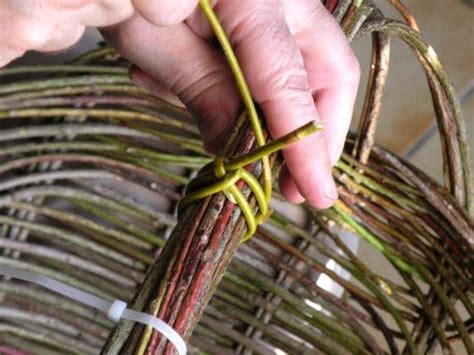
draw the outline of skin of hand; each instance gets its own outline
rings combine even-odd
[[[213,2],[215,10],[231,41],[248,82],[253,97],[264,113],[269,131],[273,138],[277,138],[312,120],[321,121],[324,125],[323,133],[313,135],[284,149],[285,164],[280,177],[280,190],[291,203],[299,203],[305,200],[317,208],[330,207],[338,197],[331,173],[332,167],[340,156],[349,126],[360,76],[359,64],[337,22],[318,0],[219,0]],[[25,0],[1,0],[0,5],[0,67],[30,49],[52,51],[64,48],[78,40],[86,26],[103,27],[101,31],[107,41],[133,64],[129,76],[136,83],[168,101],[188,108],[198,120],[206,150],[216,152],[223,142],[242,106],[230,71],[207,22],[197,5],[198,0],[161,0],[103,1],[71,0],[67,1]]]

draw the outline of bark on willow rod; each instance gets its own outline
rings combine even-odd
[[[157,261],[152,265],[144,282],[133,303],[134,307],[153,313],[169,323],[186,338],[190,336],[232,257],[245,227],[245,223],[236,207],[219,194],[200,202],[185,212]],[[358,141],[355,155],[364,163],[372,150],[372,142],[387,70],[389,45],[388,35],[399,36],[410,45],[417,55],[428,77],[442,134],[448,137],[442,143],[449,162],[446,167],[450,189],[461,205],[470,206],[470,194],[467,143],[458,106],[444,71],[431,48],[421,38],[412,19],[395,0],[391,0],[403,14],[410,26],[394,21],[388,21],[371,12],[374,8],[369,2],[342,0],[331,3],[334,13],[349,38],[357,38],[366,33],[374,32],[374,68],[370,80],[372,84],[367,93],[367,102],[363,114],[366,118],[363,129],[367,134]],[[376,298],[370,297],[370,302],[362,301],[364,295],[353,294],[384,334],[391,350],[398,353],[395,337],[405,338],[408,351],[415,353],[421,340],[412,338],[407,322],[412,320],[409,313],[394,307],[391,299],[403,300],[403,293],[392,289],[393,297],[386,297],[387,283],[369,277],[363,272],[354,268],[353,273]],[[368,227],[358,230],[363,238],[377,245],[411,284],[415,278],[425,279],[433,287],[435,295],[441,299],[440,303],[450,305],[437,280],[425,272],[426,268],[415,253],[394,243],[395,238],[377,240],[373,238],[374,230],[382,235],[397,234],[391,230],[383,229],[374,220],[367,220]],[[132,324],[122,323],[110,336],[103,353],[154,352],[171,352],[172,348],[157,334]],[[250,150],[254,142],[248,122],[241,115],[225,150],[226,155],[242,154]],[[349,208],[353,205],[352,200],[347,199],[339,203],[338,208],[327,213],[328,217],[351,230],[356,223]],[[442,206],[437,206],[442,215],[463,222],[450,226],[457,235],[469,235],[470,226],[460,216],[455,216]],[[375,311],[375,307],[381,307],[388,311],[400,329],[401,333],[394,333],[386,327]],[[378,198],[383,206],[391,199],[400,199],[400,205],[416,208],[404,197],[394,198],[390,190],[384,188],[381,194],[391,198]],[[456,327],[467,348],[471,347],[465,327],[454,315]],[[415,333],[428,334],[424,322],[419,322]],[[423,273],[412,272],[403,260],[407,260]],[[262,166],[255,164],[253,169],[257,176]],[[435,328],[444,321],[433,318]],[[277,169],[280,160],[273,160],[273,168]],[[442,338],[443,348],[449,348],[448,342]],[[370,340],[365,333],[361,335],[370,344]],[[401,191],[399,196],[403,196],[411,191]],[[338,169],[347,173],[344,166],[340,165]],[[438,205],[437,197],[430,201]],[[376,208],[368,203],[366,209]],[[345,184],[342,178],[342,173],[339,184]],[[352,290],[348,282],[346,290]],[[425,303],[421,305],[428,309],[429,305]],[[412,222],[416,228],[418,220]],[[315,263],[313,268],[322,267]],[[440,274],[445,270],[440,266]],[[228,307],[225,312],[233,312]],[[429,191],[423,191],[430,197]],[[354,211],[359,212],[356,205]]]
[[[245,220],[241,215],[239,207],[228,201],[222,192],[189,207],[180,218],[178,224],[156,262],[151,267],[144,282],[133,303],[133,307],[147,310],[173,325],[185,338],[189,337],[233,256],[245,228]],[[141,350],[152,351],[164,350],[166,343],[158,334],[129,323],[123,323],[114,330],[103,350],[104,353],[115,353]],[[255,140],[245,115],[241,115],[225,149],[226,155],[231,156],[244,154],[253,148]],[[261,176],[261,163],[254,163],[253,170],[256,176]],[[272,162],[273,170],[277,170],[281,160],[273,156]]]

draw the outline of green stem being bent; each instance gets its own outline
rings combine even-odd
[[[200,0],[199,4],[202,10],[214,32],[219,42],[233,74],[240,95],[243,102],[253,129],[257,143],[260,147],[265,144],[265,138],[251,94],[244,76],[229,40],[208,0]],[[268,154],[262,157],[263,169],[264,190],[267,201],[269,201],[271,197],[272,186],[271,171]]]

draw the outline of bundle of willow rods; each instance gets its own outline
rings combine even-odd
[[[439,346],[445,353],[453,353],[452,342],[461,343],[467,353],[473,353],[474,313],[474,224],[468,212],[470,203],[468,154],[466,136],[455,95],[432,48],[422,40],[412,17],[398,2],[391,1],[406,18],[407,24],[385,19],[373,3],[357,1],[327,1],[326,6],[334,13],[350,40],[373,32],[373,63],[359,133],[347,140],[346,151],[334,170],[341,199],[334,208],[322,212],[303,205],[304,220],[296,221],[280,207],[248,243],[241,244],[233,255],[245,225],[237,210],[217,211],[207,219],[224,229],[233,226],[226,240],[234,244],[217,254],[232,261],[228,267],[200,269],[212,274],[213,284],[192,284],[205,289],[197,307],[205,312],[189,318],[180,316],[196,309],[168,307],[166,318],[188,338],[192,352],[217,354],[238,353],[385,353],[431,353]],[[5,265],[40,273],[111,300],[119,297],[138,307],[155,298],[155,284],[181,272],[175,269],[160,269],[154,260],[163,258],[163,248],[176,222],[175,207],[192,175],[212,159],[203,152],[197,129],[188,113],[160,100],[128,82],[126,65],[110,48],[100,48],[67,65],[11,68],[0,71],[0,242],[0,266]],[[110,334],[113,325],[94,310],[29,284],[3,279],[0,283],[0,350],[33,353],[85,353],[172,352],[171,346],[149,329],[123,323]],[[440,128],[445,159],[446,187],[441,187],[422,172],[386,150],[373,145],[373,137],[388,68],[389,35],[398,35],[413,48],[427,75]],[[394,277],[368,267],[343,241],[344,230],[353,233],[385,257]],[[238,120],[232,136],[248,151],[254,143],[244,114]],[[328,291],[319,281],[323,276],[344,290],[343,298]],[[195,220],[180,219],[178,228],[191,228]],[[188,239],[186,235],[169,240],[176,245]],[[202,259],[189,259],[186,264],[202,264]],[[276,168],[281,157],[275,156],[271,161]],[[338,268],[351,275],[350,279],[341,275]],[[175,297],[188,290],[176,289]]]

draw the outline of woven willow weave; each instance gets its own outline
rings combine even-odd
[[[333,171],[341,198],[335,207],[322,212],[303,205],[304,221],[295,222],[285,209],[279,208],[250,241],[241,244],[189,341],[192,352],[217,354],[240,353],[338,354],[355,353],[431,353],[437,349],[453,354],[452,343],[460,343],[467,353],[473,353],[474,311],[474,223],[468,212],[471,201],[469,161],[466,134],[455,94],[433,49],[423,41],[411,16],[396,1],[392,1],[402,12],[407,23],[386,19],[370,1],[326,1],[350,41],[371,33],[374,39],[372,66],[359,133],[347,139],[345,153]],[[212,159],[203,152],[197,128],[188,112],[167,104],[129,83],[125,62],[109,48],[99,48],[64,66],[18,67],[0,71],[0,245],[0,268],[4,265],[40,273],[108,299],[131,300],[176,223],[175,207],[192,175]],[[441,135],[446,181],[444,188],[415,167],[372,142],[388,68],[389,36],[399,36],[412,47],[428,78]],[[114,326],[101,313],[26,283],[2,279],[0,283],[0,352],[23,351],[30,353],[99,353]],[[393,276],[387,279],[385,270],[372,270],[343,241],[348,231],[385,257]],[[342,297],[327,291],[319,280],[324,277],[343,288]],[[148,350],[160,343],[154,334],[147,343],[139,343]],[[244,128],[248,124],[243,115],[236,125]]]

